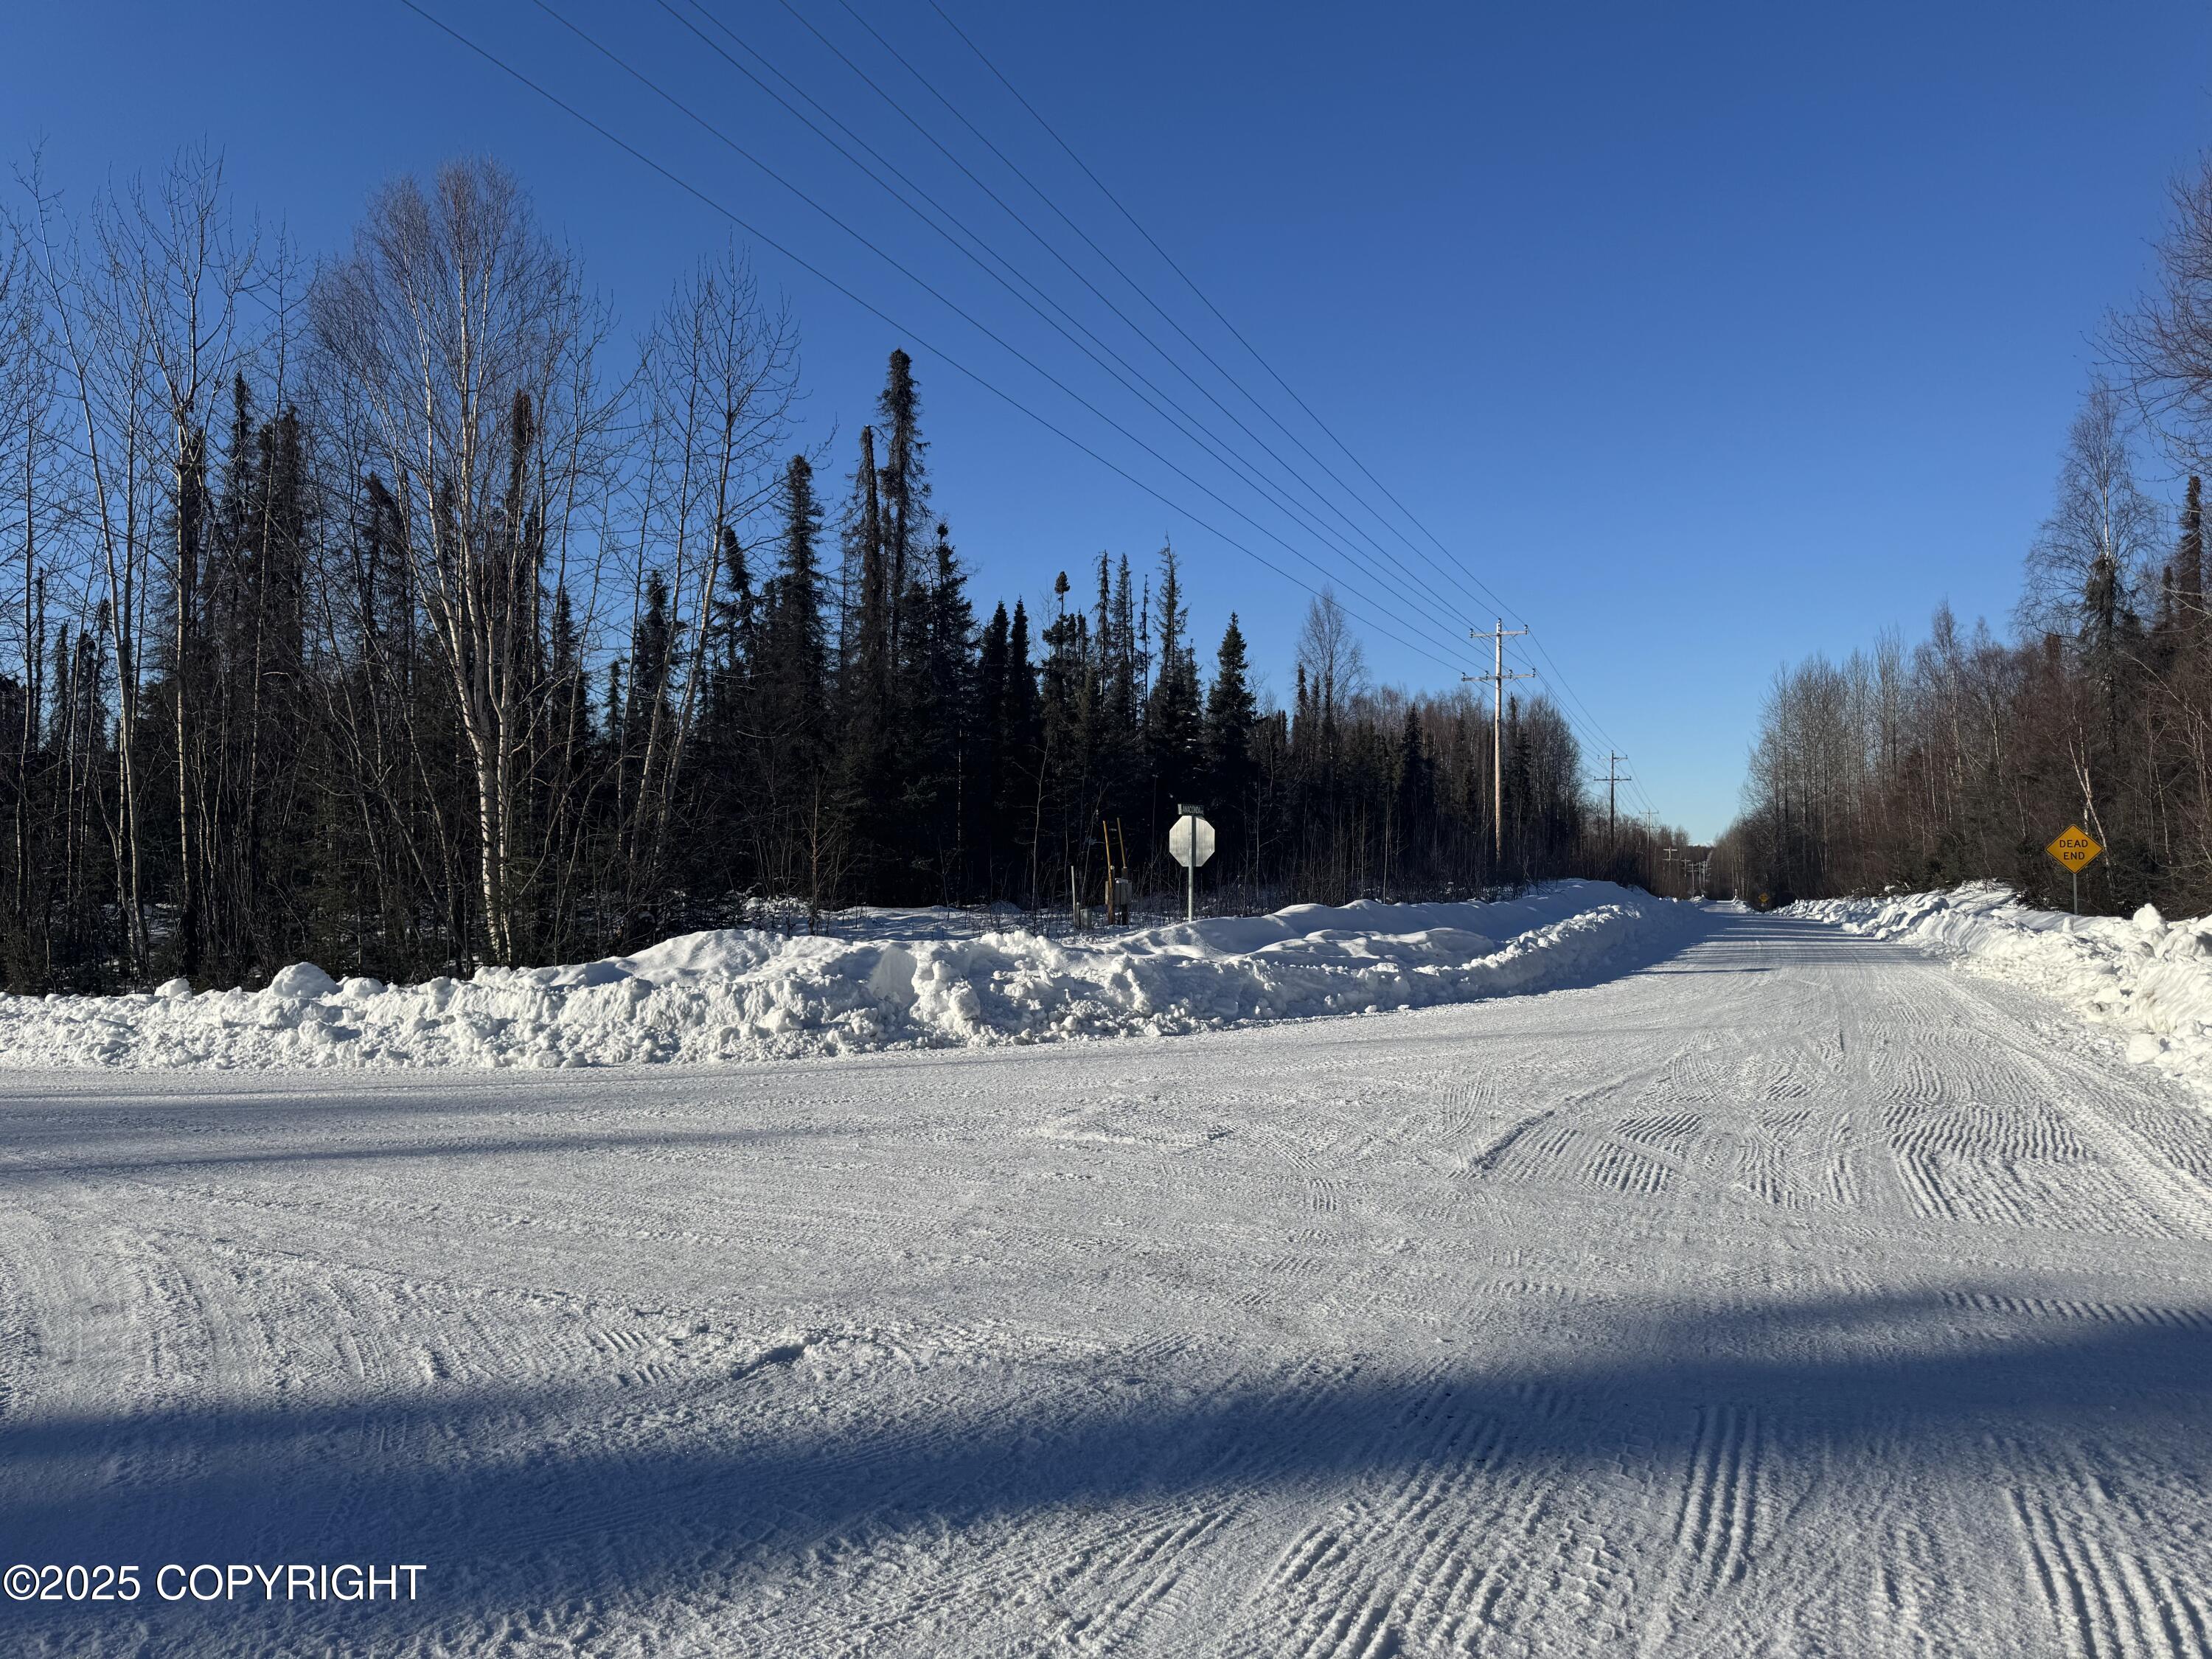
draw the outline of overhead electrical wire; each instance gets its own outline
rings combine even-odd
[[[1279,576],[1318,598],[1322,592],[1127,470],[866,298],[852,288],[626,140],[488,48],[448,24],[416,0],[397,0],[398,3],[451,39],[585,126],[644,167],[894,329],[897,329],[950,368],[1152,497]],[[1070,397],[1216,501],[1310,564],[1315,563],[1309,556],[1293,548],[1154,450],[1040,367],[909,273],[906,275]],[[1346,605],[1346,614],[1389,639],[1442,666],[1452,668],[1454,665]],[[659,94],[710,131],[716,130],[665,93]],[[903,267],[846,227],[850,234],[903,271]],[[742,149],[725,137],[724,141],[744,155]]]
[[[1225,509],[1328,580],[1340,577],[1305,551],[1252,517],[1118,421],[871,239],[761,160],[737,141],[553,7],[548,0],[532,0],[538,8],[577,38],[876,256],[1006,352]],[[1431,619],[1412,620],[1371,593],[1356,587],[1352,591],[1417,635],[1435,627]],[[1458,648],[1457,639],[1438,629],[1434,637],[1447,651]],[[1399,642],[1420,650],[1399,635],[1389,635]],[[1409,600],[1419,612],[1420,597],[1413,594]],[[1432,652],[1422,651],[1431,661],[1441,661]]]
[[[932,9],[945,24],[1074,163],[1139,234],[1284,392],[1376,488],[1437,545],[1437,550],[1454,563],[1458,579],[1472,582],[1491,602],[1511,613],[1511,609],[1464,563],[1439,542],[1319,416],[1178,264],[1135,217],[1073,149],[957,23],[936,0],[929,0]],[[1415,545],[1379,511],[1352,490],[1269,409],[1224,367],[1164,309],[1066,214],[1055,199],[1034,183],[961,112],[946,100],[854,9],[850,0],[839,0],[839,3],[913,74],[925,87],[976,136],[1045,203],[1133,289],[1204,357],[1241,395],[1296,444],[1316,465],[1322,466],[1359,504],[1413,549]],[[1427,555],[1414,548],[1425,560]],[[790,0],[781,0],[788,8]]]
[[[942,155],[1058,262],[1164,361],[1273,458],[1282,470],[1339,517],[1354,534],[1361,537],[1413,580],[1420,581],[1403,562],[1370,532],[1360,526],[1248,424],[1242,417],[1221,401],[1207,386],[1091,281],[1090,277],[953,152],[935,132],[922,123],[789,0],[777,2],[896,113]],[[1243,396],[1264,414],[1335,482],[1358,501],[1359,498],[1332,470],[1258,403],[1182,326],[1127,275],[1105,250],[1102,248],[984,134],[866,21],[847,3],[844,7],[915,80],[987,147],[1033,194],[1036,194],[1076,234],[1155,311],[1164,317],[1179,335]],[[705,10],[702,0],[691,0],[692,3]],[[1359,504],[1372,514],[1374,509],[1363,501]],[[1450,571],[1442,571],[1448,580],[1452,579]]]
[[[696,0],[686,0],[719,31],[796,94],[976,246],[972,249],[785,97],[705,34],[668,0],[657,0],[662,9],[711,51],[769,96],[1152,410],[1306,531],[1351,561],[1357,568],[1422,614],[1430,595],[1371,562],[1338,533],[1316,520],[1252,463],[1202,427],[1197,416],[1071,313],[961,218],[780,70],[763,53],[731,30]],[[1460,648],[1456,637],[1424,616],[1423,623],[1449,649]],[[1004,267],[1037,298],[1019,289],[982,256]],[[1306,489],[1326,506],[1334,507],[1306,483]]]
[[[1188,332],[1176,318],[1164,307],[1114,258],[1112,255],[1093,238],[1069,215],[1053,194],[1046,191],[1034,180],[986,134],[981,131],[969,116],[949,99],[878,30],[854,8],[850,0],[839,0],[840,6],[854,18],[927,92],[949,112],[961,125],[964,126],[1011,172],[1072,231],[1133,292],[1155,313],[1158,315],[1218,374],[1249,404],[1293,443],[1307,459],[1317,466],[1367,513],[1373,517],[1417,556],[1421,558],[1447,580],[1459,583],[1465,592],[1467,581],[1473,580],[1476,587],[1482,587],[1480,579],[1474,577],[1473,572],[1462,564],[1456,569],[1440,564],[1404,535],[1403,532],[1393,524],[1367,501],[1307,445],[1297,434],[1282,422],[1280,418],[1250,391],[1196,338]],[[1121,204],[1105,188],[1103,185],[1059,135],[1028,102],[1012,84],[991,63],[943,10],[941,7],[935,6],[933,0],[933,5],[949,27],[969,48],[992,73],[1024,106],[1053,138],[1070,156],[1109,199],[1138,229],[1176,272],[1187,285],[1192,286],[1194,293],[1198,293],[1201,301],[1206,304],[1209,310],[1214,310],[1217,316],[1220,316],[1219,313],[1181,270],[1151,238]],[[1222,320],[1244,345],[1246,349],[1257,358],[1256,351],[1223,317]],[[787,11],[793,9],[792,0],[779,0]],[[1262,368],[1267,368],[1272,376],[1274,373],[1272,368],[1261,360]],[[831,44],[831,51],[836,52],[836,48]],[[822,39],[818,29],[814,31]],[[1496,595],[1490,596],[1494,603]],[[1313,417],[1319,426],[1318,417]],[[1344,447],[1339,440],[1339,448]],[[1357,465],[1357,456],[1352,458]],[[799,21],[805,22],[803,15]],[[1161,349],[1156,343],[1155,349]],[[810,22],[807,27],[813,28]],[[1486,587],[1483,592],[1489,592]],[[1310,409],[1307,413],[1311,416]]]
[[[1448,560],[1452,561],[1501,613],[1527,626],[1529,619],[1496,592],[1383,483],[1317,413],[1138,219],[1057,130],[936,0],[927,0],[932,10],[1068,158],[1154,252],[1279,387],[1370,483]],[[1284,423],[1200,346],[1162,307],[1068,216],[1054,198],[1028,179],[966,116],[941,95],[847,0],[838,3],[971,131],[1113,268],[1115,271],[1246,398],[1318,465],[1322,465]],[[1552,671],[1546,681],[1576,704],[1602,737],[1603,730],[1533,629],[1529,640]],[[1384,517],[1346,487],[1349,493],[1380,520]],[[1616,747],[1607,736],[1607,749]]]
[[[1217,462],[1224,465],[1238,479],[1261,492],[1270,502],[1334,550],[1352,559],[1362,571],[1383,582],[1393,592],[1398,591],[1398,584],[1390,580],[1385,573],[1376,570],[1339,538],[1319,526],[1279,493],[1280,486],[1258,477],[1249,461],[1237,457],[1235,460],[1229,459],[1213,447],[1220,440],[1215,439],[1211,443],[1202,433],[1189,429],[1197,425],[1196,418],[1149,378],[1078,320],[1040,287],[948,210],[946,210],[841,121],[723,24],[699,0],[686,0],[734,41],[1161,398],[1169,401],[1182,416],[1181,422],[1138,391],[1109,365],[1100,361],[1096,353],[1082,346],[1081,341],[1077,341],[1067,329],[1046,314],[1035,302],[1015,289],[982,259],[888,185],[772,89],[710,41],[707,41],[690,23],[668,6],[668,0],[659,1],[681,23],[695,35],[702,40],[757,86],[768,92],[818,136],[821,137],[857,166],[872,180],[889,191],[1011,292],[1013,292],[1026,305],[1103,368],[1126,388],[1136,396],[1157,414],[1169,419],[1181,434],[1200,445]],[[1115,420],[1025,353],[1014,346],[892,256],[788,181],[714,125],[543,1],[534,0],[553,19],[781,185],[802,199],[963,319],[1074,401],[1146,453],[1226,510],[1305,563],[1328,580],[1334,574],[1310,556],[1253,518]],[[672,171],[485,47],[447,24],[414,0],[400,2],[441,32],[577,120],[614,145],[627,155],[805,270],[890,326],[903,328],[903,324],[782,243],[769,235],[701,189]],[[1160,256],[1303,410],[1352,460],[1353,464],[1396,505],[1407,519],[1415,524],[1447,557],[1450,557],[1449,550],[1392,492],[1389,491],[1387,486],[1384,487],[1196,286],[1188,276],[1144,229],[1050,125],[1002,75],[933,0],[933,8],[1085,172]],[[921,345],[950,367],[1164,505],[1190,519],[1191,521],[1277,575],[1319,597],[1318,590],[1235,538],[1173,500],[919,334],[908,330],[910,336]],[[1083,283],[1141,337],[1243,429],[1249,437],[1252,437],[1288,474],[1349,526],[1353,521],[1229,410],[1154,340],[1141,330],[955,156],[949,150],[944,152],[1010,216],[1016,218],[1018,223],[1020,223],[1022,228],[1070,269]],[[1313,454],[1311,450],[1212,358],[1188,332],[1147,294],[1145,293],[1102,249],[1098,249],[1096,243],[1054,204],[1050,204],[1061,218],[1115,270],[1115,273],[1158,312],[1249,402],[1261,410],[1279,429],[1284,431],[1309,459],[1315,460],[1358,504],[1377,518],[1378,522],[1382,522],[1401,540],[1405,540],[1403,533]],[[1539,669],[1531,661],[1526,665],[1534,678],[1561,693],[1573,706],[1571,709],[1564,703],[1561,708],[1561,713],[1573,726],[1595,731],[1609,751],[1614,745],[1586,704],[1568,684],[1557,664],[1541,641],[1532,635],[1528,635],[1529,642],[1543,658],[1545,662],[1549,666],[1549,673]],[[1440,659],[1435,653],[1346,607],[1349,615],[1382,635],[1442,666],[1452,666]],[[1042,197],[1037,187],[971,123],[956,109],[952,112],[1033,191]],[[1465,575],[1486,593],[1499,610],[1513,615],[1516,620],[1526,620],[1463,566]],[[1402,623],[1406,619],[1390,607],[1354,586],[1353,596],[1376,606],[1385,613]],[[801,15],[799,20],[866,81],[869,77]],[[1390,558],[1393,563],[1410,575],[1405,565],[1375,542],[1374,537],[1363,530],[1356,532]],[[895,48],[891,48],[887,41],[883,41],[881,36],[856,12],[852,13],[895,57],[898,57]],[[1465,652],[1466,646],[1456,639],[1451,640],[1449,648]],[[1636,793],[1650,807],[1650,797],[1638,786]],[[918,80],[923,78],[902,58],[899,60]],[[933,96],[937,96],[941,103],[947,101],[930,86],[928,88]],[[1419,624],[1412,624],[1417,633],[1424,631]],[[853,11],[846,0],[841,0],[841,3],[846,3],[846,9]],[[1576,718],[1574,709],[1580,709],[1581,718]],[[874,88],[888,99],[879,87]],[[784,0],[787,9],[789,9],[788,0]],[[1433,567],[1435,561],[1427,560]],[[943,150],[944,147],[940,143],[938,147]]]
[[[1557,679],[1525,656],[1512,656],[1513,663],[1555,695],[1554,708],[1583,744],[1607,753],[1620,752],[1611,738],[1589,717],[1587,708],[1578,714],[1575,708],[1580,699],[1568,700],[1571,695]],[[1632,794],[1656,815],[1656,806],[1637,779],[1622,779],[1632,786]],[[1630,758],[1623,752],[1621,758]]]

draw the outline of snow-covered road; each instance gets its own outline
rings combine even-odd
[[[1678,955],[1588,989],[1175,1038],[696,1069],[284,1077],[11,1074],[0,1079],[0,1562],[424,1563],[413,1604],[213,1603],[0,1607],[0,1650],[99,1653],[811,1654],[2206,1654],[2212,1632],[2212,1118],[2174,1081],[2070,1037],[2029,994],[1808,921],[1711,914]]]

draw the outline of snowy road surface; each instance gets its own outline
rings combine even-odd
[[[2206,1654],[2212,1612],[2212,1118],[2173,1081],[2094,1049],[2025,994],[1814,922],[1711,915],[1679,955],[1593,988],[1459,1006],[1140,1042],[700,1069],[417,1077],[10,1076],[0,1080],[0,1555],[6,1562],[424,1563],[413,1604],[200,1603],[0,1607],[0,1650],[78,1653],[826,1654]]]

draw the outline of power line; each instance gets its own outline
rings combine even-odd
[[[900,330],[959,374],[1121,477],[1295,586],[1319,597],[1320,591],[1121,465],[883,309],[508,63],[411,0],[400,3],[442,33],[603,137],[625,154],[893,328]],[[629,64],[539,0],[549,15],[783,187],[790,191],[1041,377],[1210,499],[1325,577],[1330,574],[1312,557],[1257,521],[1125,427],[806,194]],[[1376,633],[1441,666],[1452,667],[1435,653],[1346,606],[1347,613]],[[1556,685],[1597,725],[1539,639],[1531,641],[1553,669],[1551,674],[1534,676]],[[1373,604],[1373,598],[1354,586],[1353,595]]]
[[[815,264],[471,38],[451,27],[415,0],[397,2],[451,39],[593,131],[628,155],[895,330],[898,330],[949,367],[1137,488],[1279,576],[1318,598],[1321,592],[1115,462]],[[1448,669],[1454,665],[1346,606],[1346,613],[1383,635]],[[1109,419],[1107,422],[1152,453],[1147,447]],[[1202,484],[1196,486],[1218,501],[1219,497]],[[1060,383],[1041,369],[1036,371],[1055,385]],[[1195,484],[1172,463],[1164,463]]]
[[[952,18],[938,0],[929,0],[930,6],[951,32],[960,40],[1090,181],[1100,193],[1238,343],[1267,374],[1281,390],[1352,464],[1440,553],[1463,569],[1466,578],[1514,620],[1527,624],[1529,619],[1498,595],[1468,567],[1463,558],[1455,556],[1420,518],[1369,467],[1298,393],[1266,357],[1168,252],[1034,105]],[[1191,337],[1175,320],[1092,241],[1059,206],[1009,161],[1006,163],[1139,295],[1188,341]],[[1548,682],[1581,708],[1593,726],[1602,733],[1602,729],[1540,639],[1532,635],[1531,642],[1553,671]],[[1273,415],[1194,341],[1190,342],[1250,402],[1320,465],[1318,459]],[[848,0],[839,0],[844,9],[856,17],[896,58],[897,53],[864,18],[860,18]],[[970,131],[975,131],[957,109],[952,112]],[[1393,525],[1392,531],[1403,540],[1407,538]],[[1371,513],[1376,511],[1363,500],[1360,504]],[[932,87],[933,95],[936,95],[940,102],[946,102]],[[1606,738],[1607,748],[1613,746],[1610,738]],[[1378,521],[1389,522],[1376,512]],[[1359,499],[1355,492],[1346,491]]]
[[[1103,369],[1127,390],[1273,506],[1322,543],[1351,561],[1359,571],[1419,611],[1428,596],[1370,562],[1336,532],[1316,520],[1283,493],[1281,486],[1261,475],[1257,467],[1201,427],[1196,416],[1063,306],[978,233],[776,67],[758,48],[751,46],[696,0],[686,1],[716,29],[833,125],[874,161],[976,246],[972,249],[869,167],[859,156],[708,36],[666,0],[657,0],[662,9],[739,74],[768,94],[815,135]],[[1291,477],[1340,518],[1346,517],[1270,449],[1268,453]],[[981,255],[1003,267],[1038,298],[1030,298]],[[1457,648],[1456,635],[1426,623],[1449,648]],[[1037,303],[1040,299],[1059,316],[1055,318]],[[1103,350],[1115,360],[1110,363],[1098,355]],[[1131,384],[1132,374],[1146,390]]]
[[[1458,568],[1456,572],[1438,564],[1332,470],[1304,442],[1204,348],[1046,193],[910,65],[846,0],[838,3],[963,124],[1128,285],[1242,395],[1366,510],[1409,548],[1450,580],[1473,583],[1489,601],[1511,613],[1513,610],[1437,541],[1438,550]],[[933,11],[1042,129],[1224,328],[1358,469],[1418,527],[1426,530],[1305,402],[1103,183],[1083,159],[935,0],[929,0]]]
[[[1079,405],[1240,520],[1328,579],[1334,574],[1309,554],[1259,521],[1144,440],[875,242],[758,158],[721,130],[552,7],[547,0],[533,0],[538,9],[771,179],[806,204]],[[1352,591],[1417,635],[1434,624],[1409,618],[1376,596],[1354,586]],[[1441,663],[1436,655],[1392,633],[1387,635]],[[1439,630],[1432,636],[1450,650],[1454,644]],[[1410,600],[1419,611],[1418,595]]]
[[[1540,635],[1532,631],[1529,636],[1529,643],[1549,666],[1551,672],[1545,684],[1553,685],[1580,709],[1590,726],[1603,740],[1607,748],[1613,747],[1613,738],[1605,732],[1594,713],[1566,682],[1565,676],[1545,647]],[[1638,793],[1641,798],[1644,793],[1639,787]],[[1649,805],[1649,797],[1644,797]]]
[[[1556,673],[1548,674],[1515,647],[1509,647],[1517,665],[1561,699],[1553,705],[1581,743],[1593,749],[1602,748],[1611,752],[1613,743],[1588,714],[1586,708],[1580,715],[1566,699],[1571,694],[1557,681]],[[1633,784],[1632,793],[1648,810],[1657,811],[1649,793],[1635,780],[1623,779]],[[1528,636],[1531,644],[1539,643],[1533,632]],[[1580,699],[1575,698],[1572,704],[1579,704]]]
[[[902,118],[926,139],[1164,360],[1349,527],[1413,580],[1419,580],[1405,563],[1327,497],[1115,303],[958,156],[788,0],[778,3]],[[839,0],[846,11],[918,82],[1057,216],[1197,353],[1369,514],[1376,510],[1258,401],[1036,183],[846,0]],[[1456,579],[1450,571],[1437,567],[1448,580]]]
[[[1257,520],[1101,409],[867,237],[747,150],[738,143],[550,6],[546,0],[534,0],[539,9],[770,179],[799,198],[1007,353],[1205,495],[1328,580],[1340,575]],[[1133,477],[970,369],[789,249],[648,158],[486,50],[432,16],[413,0],[400,2],[640,159],[756,236],[911,337],[952,367],[1134,482]],[[1420,645],[1362,617],[1385,636],[1448,669],[1455,666]],[[1418,634],[1424,628],[1355,585],[1351,592]],[[1287,574],[1195,514],[1192,520],[1283,575]],[[1182,513],[1188,510],[1146,485],[1146,491]],[[1309,584],[1297,585],[1318,594]]]

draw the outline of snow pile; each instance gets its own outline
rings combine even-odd
[[[1210,920],[1083,942],[1054,942],[1022,931],[930,939],[848,939],[731,929],[678,937],[629,957],[550,969],[497,969],[401,988],[361,977],[337,981],[311,963],[284,969],[265,990],[199,993],[175,980],[155,994],[107,998],[0,996],[0,1066],[563,1066],[792,1058],[903,1048],[972,1046],[1127,1035],[1167,1035],[1259,1021],[1420,1006],[1590,982],[1628,952],[1695,921],[1693,909],[1602,883],[1559,883],[1524,899],[1485,904],[1295,906],[1264,917]]]
[[[1951,958],[1972,971],[2018,984],[2049,996],[2084,1018],[2110,1026],[2125,1040],[2127,1056],[2212,1083],[2212,917],[2170,922],[2148,904],[2130,918],[2091,917],[2029,908],[2002,884],[1977,882],[1945,892],[1798,902],[1789,913],[1842,926],[1856,933],[1907,941]]]

